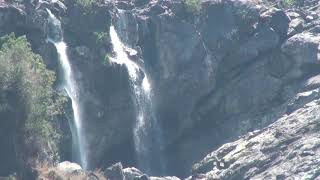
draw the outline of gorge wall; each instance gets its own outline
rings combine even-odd
[[[295,167],[299,167],[299,163],[284,158],[287,152],[293,159],[298,156],[310,160],[318,154],[317,141],[299,141],[303,138],[317,139],[319,83],[319,32],[318,1],[307,0],[297,1],[289,7],[281,1],[221,0],[204,0],[193,6],[182,0],[146,0],[86,1],[65,0],[52,2],[46,1],[0,2],[0,36],[14,32],[18,36],[25,34],[34,52],[40,54],[48,68],[57,73],[56,90],[59,84],[58,55],[53,45],[45,41],[48,34],[47,7],[61,21],[64,39],[68,47],[68,53],[74,76],[79,88],[79,102],[82,106],[83,133],[86,137],[88,153],[88,167],[92,170],[98,168],[104,169],[117,162],[122,162],[106,170],[106,174],[117,170],[123,178],[134,172],[142,176],[141,172],[131,169],[122,169],[122,165],[126,167],[139,166],[135,147],[134,128],[137,121],[137,108],[127,67],[116,63],[112,63],[111,59],[117,56],[110,37],[110,26],[113,25],[121,41],[125,44],[128,57],[146,73],[152,89],[152,106],[164,143],[157,150],[163,155],[165,163],[165,173],[155,175],[173,175],[184,178],[190,176],[189,179],[226,179],[265,178],[269,176],[289,177],[294,175],[298,178],[305,177],[297,171],[276,171],[276,167],[281,167],[288,163]],[[60,161],[72,160],[70,146],[72,144],[66,122],[71,109],[70,103],[66,103],[64,113],[58,116],[55,122],[62,135],[59,146]],[[317,162],[308,163],[303,172],[307,175],[315,178],[319,170],[315,170]],[[13,130],[17,127],[9,123],[10,115],[0,121],[1,130],[8,126]],[[4,154],[15,148],[9,139],[0,137],[0,143],[8,144]],[[314,142],[306,156],[301,148]],[[9,172],[14,172],[21,163],[10,166]],[[151,163],[160,164],[159,159],[153,158]],[[283,156],[276,148],[286,149]],[[299,144],[292,150],[292,143]],[[138,52],[130,54],[130,48]],[[20,157],[9,155],[19,161]],[[258,154],[255,148],[259,149],[262,154]],[[44,151],[49,147],[41,146]],[[9,136],[14,136],[0,130]]]

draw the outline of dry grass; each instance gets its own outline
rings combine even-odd
[[[39,166],[35,169],[38,171],[39,175],[37,179],[38,180],[86,180],[91,178],[89,177],[94,177],[97,179],[102,180],[106,180],[108,179],[104,177],[103,173],[100,169],[92,172],[90,171],[82,171],[71,173],[67,173],[59,170],[55,167],[51,167],[46,164],[44,164]]]

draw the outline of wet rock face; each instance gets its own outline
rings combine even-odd
[[[104,167],[118,161],[122,162],[126,165],[133,165],[135,160],[132,134],[132,130],[135,114],[131,93],[128,75],[125,66],[111,65],[105,58],[112,55],[109,33],[109,28],[111,24],[111,19],[112,5],[108,4],[96,4],[89,8],[82,7],[74,1],[65,1],[68,8],[66,16],[63,20],[65,40],[69,46],[69,56],[75,73],[75,77],[80,87],[79,94],[81,97],[81,103],[83,107],[83,125],[85,128],[84,132],[88,143],[87,146],[89,150],[89,164],[90,168]]]
[[[75,46],[70,42],[69,51],[69,58],[71,61],[76,80],[78,84],[79,90],[80,101],[82,108],[82,117],[85,136],[87,144],[85,145],[88,149],[89,153],[88,163],[91,168],[105,167],[116,161],[120,161],[127,165],[133,165],[134,161],[134,153],[132,135],[132,130],[135,114],[133,103],[131,96],[130,85],[129,78],[125,66],[106,64],[97,58],[96,54],[85,46]],[[78,54],[79,50],[84,53]]]
[[[90,67],[93,68],[88,72],[88,66],[84,67],[79,67],[80,73],[86,74],[87,76],[81,78],[81,87],[86,87],[88,88],[82,88],[80,94],[84,95],[81,101],[84,105],[83,119],[84,119],[85,132],[87,136],[87,141],[90,148],[90,164],[94,167],[103,167],[120,160],[126,165],[132,165],[134,161],[133,130],[132,129],[135,115],[134,106],[130,94],[131,94],[129,80],[125,67],[121,67],[116,65],[104,69],[96,68],[102,65],[98,65]],[[96,73],[100,74],[101,79],[96,79]],[[93,76],[88,76],[90,73]]]
[[[199,34],[192,24],[181,21],[175,17],[165,14],[163,14],[152,20],[150,23],[155,25],[154,29],[155,37],[154,46],[156,53],[153,59],[145,59],[147,72],[149,72],[152,79],[151,81],[155,96],[154,100],[158,115],[161,122],[169,139],[174,140],[186,129],[192,126],[192,120],[189,119],[198,98],[207,93],[215,87],[215,78],[214,80],[216,62],[206,49]],[[147,49],[142,48],[145,52]]]
[[[68,45],[69,56],[79,89],[80,102],[83,108],[82,114],[83,126],[87,144],[85,145],[89,151],[88,165],[91,169],[102,168],[112,164],[112,163],[120,161],[126,166],[135,164],[133,140],[133,124],[135,120],[135,111],[133,101],[131,95],[130,83],[126,67],[115,64],[111,64],[106,57],[112,56],[109,34],[109,28],[111,24],[111,18],[110,14],[113,9],[107,4],[97,4],[89,11],[72,1],[67,1],[67,16],[63,19],[65,40]],[[101,34],[102,39],[98,39]]]

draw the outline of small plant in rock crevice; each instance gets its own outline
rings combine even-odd
[[[297,2],[294,0],[283,0],[280,2],[282,2],[284,6],[288,7],[292,6]]]
[[[192,13],[197,14],[200,12],[201,8],[201,0],[184,0],[184,3],[188,11]]]
[[[106,54],[102,62],[103,65],[107,65],[111,64],[111,62],[110,58],[111,58],[109,54]]]

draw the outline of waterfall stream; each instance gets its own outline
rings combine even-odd
[[[151,95],[151,85],[146,74],[141,67],[129,58],[127,53],[124,49],[130,49],[123,44],[120,39],[116,31],[114,26],[110,26],[110,34],[111,40],[116,57],[110,58],[111,62],[123,65],[127,67],[133,93],[133,97],[135,102],[136,114],[136,120],[135,125],[133,130],[136,155],[137,157],[138,167],[146,173],[151,174],[161,174],[164,168],[163,161],[161,154],[161,145],[162,143],[161,132],[153,111]]]
[[[84,144],[84,138],[82,130],[81,107],[79,101],[78,89],[76,81],[74,79],[73,73],[70,62],[68,58],[67,51],[67,46],[63,39],[61,26],[60,22],[48,8],[47,11],[49,15],[48,21],[49,23],[49,34],[48,41],[54,44],[57,50],[59,57],[59,62],[61,66],[63,73],[63,81],[62,85],[70,99],[72,103],[73,117],[75,130],[72,130],[73,134],[73,143],[78,147],[73,147],[73,153],[76,157],[75,156],[75,161],[79,162],[83,169],[87,169],[87,155],[86,150]]]
[[[116,57],[110,58],[111,62],[116,64],[125,65],[128,71],[132,90],[132,96],[135,103],[135,108],[136,112],[135,123],[133,130],[135,148],[138,167],[146,173],[151,174],[162,174],[164,170],[164,165],[161,153],[162,151],[162,135],[156,118],[153,111],[152,98],[152,88],[146,73],[139,65],[130,59],[126,51],[129,49],[121,41],[113,25],[110,28],[110,35]],[[81,109],[81,105],[79,97],[79,92],[67,53],[67,46],[63,39],[60,21],[47,9],[49,16],[48,20],[49,24],[48,29],[49,33],[48,40],[55,45],[59,56],[59,60],[63,74],[63,81],[62,85],[70,99],[71,99],[72,105],[74,125],[72,131],[73,142],[76,146],[73,153],[76,157],[75,161],[81,164],[84,169],[88,169],[87,152],[85,138],[83,133]]]

